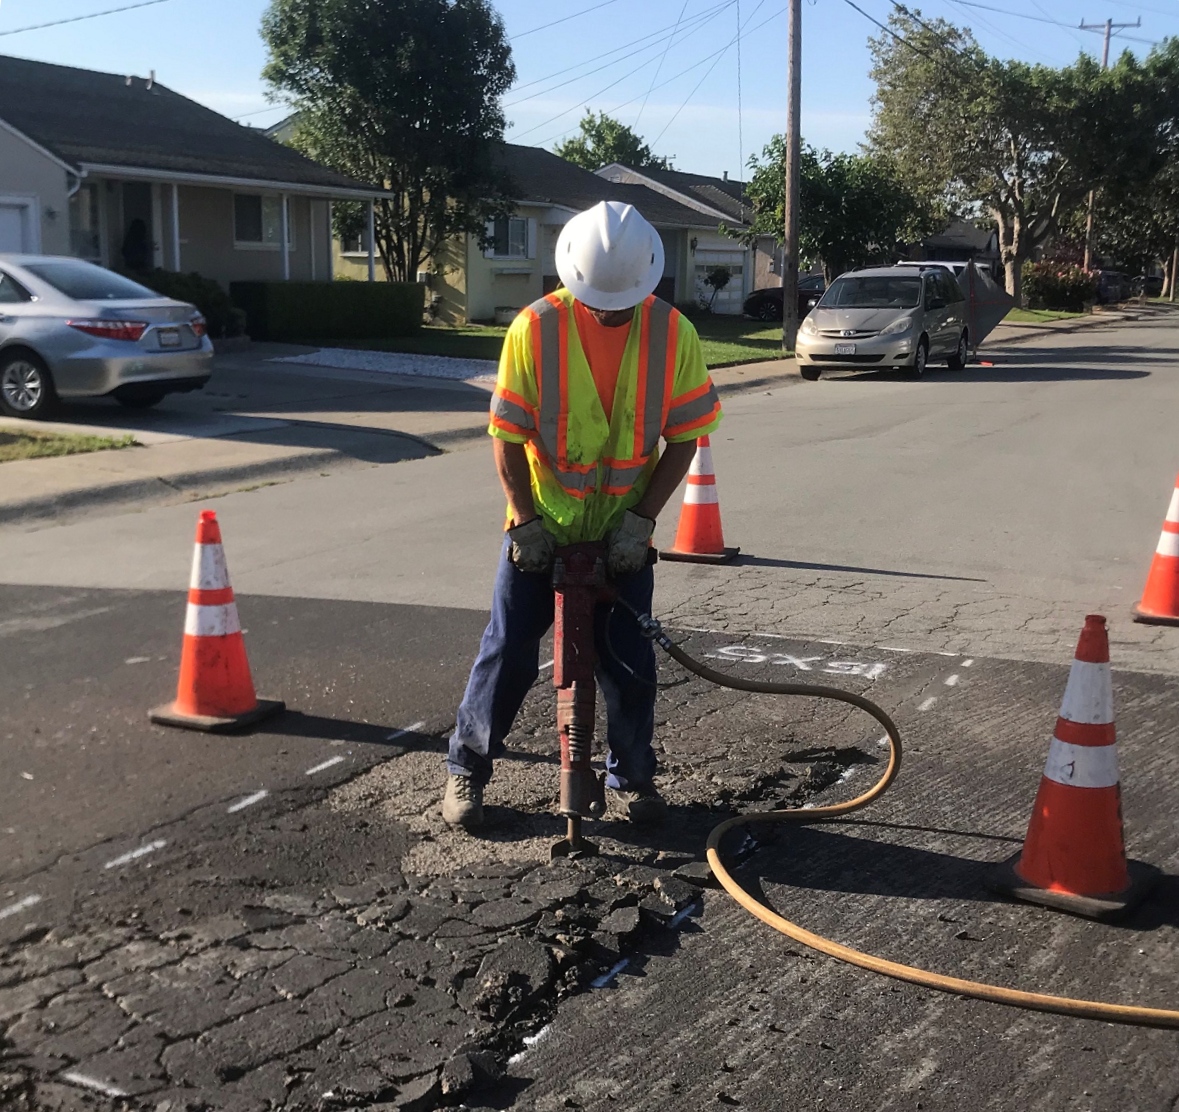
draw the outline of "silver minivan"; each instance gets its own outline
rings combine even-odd
[[[802,378],[816,380],[824,367],[865,370],[904,367],[920,378],[930,361],[944,360],[951,369],[960,370],[966,365],[970,342],[965,295],[948,269],[936,265],[918,269],[909,266],[872,268],[849,272],[836,279],[798,329],[796,355]]]
[[[0,254],[0,411],[9,416],[32,418],[48,417],[57,399],[112,395],[126,406],[143,407],[155,404],[169,393],[201,388],[211,375],[213,350],[202,315],[193,305],[167,298],[127,278],[86,261],[67,257]]]

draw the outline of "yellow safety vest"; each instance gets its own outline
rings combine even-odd
[[[691,441],[715,429],[721,417],[719,401],[705,364],[695,328],[675,308],[652,296],[636,307],[619,372],[611,419],[607,419],[576,327],[572,293],[562,288],[521,311],[505,338],[491,410],[490,435],[526,445],[535,507],[560,545],[600,540],[615,526],[624,512],[640,500],[657,462],[660,436],[671,442]]]

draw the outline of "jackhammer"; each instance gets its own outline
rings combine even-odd
[[[567,836],[551,847],[551,857],[597,854],[596,846],[581,837],[582,818],[602,816],[606,807],[604,774],[596,773],[591,765],[592,745],[595,726],[596,664],[594,613],[598,604],[612,599],[615,593],[606,580],[606,544],[598,542],[559,547],[555,553],[552,578],[554,590],[554,652],[553,681],[557,691],[557,720],[561,751],[560,812],[567,820]]]

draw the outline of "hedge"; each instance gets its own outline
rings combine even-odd
[[[1097,293],[1097,275],[1072,264],[1057,262],[1024,262],[1022,270],[1022,291],[1024,303],[1027,308],[1076,312],[1082,312],[1087,304],[1095,301]]]
[[[248,331],[253,340],[294,342],[380,339],[406,336],[418,332],[422,325],[425,287],[417,283],[355,282],[285,282],[239,281],[230,284],[230,298],[246,313]]]

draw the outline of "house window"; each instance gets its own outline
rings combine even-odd
[[[341,250],[344,255],[363,255],[367,257],[368,251],[368,239],[367,232],[341,237]]]
[[[529,248],[528,239],[529,221],[525,218],[505,217],[488,222],[487,231],[492,242],[487,253],[490,257],[501,258],[529,258]]]
[[[70,197],[69,205],[71,253],[76,257],[94,262],[102,262],[99,208],[99,189],[97,183],[85,183]]]
[[[281,197],[246,194],[234,194],[234,237],[236,246],[276,248],[280,245],[282,217],[282,201]],[[288,247],[293,247],[293,223],[288,210]]]

